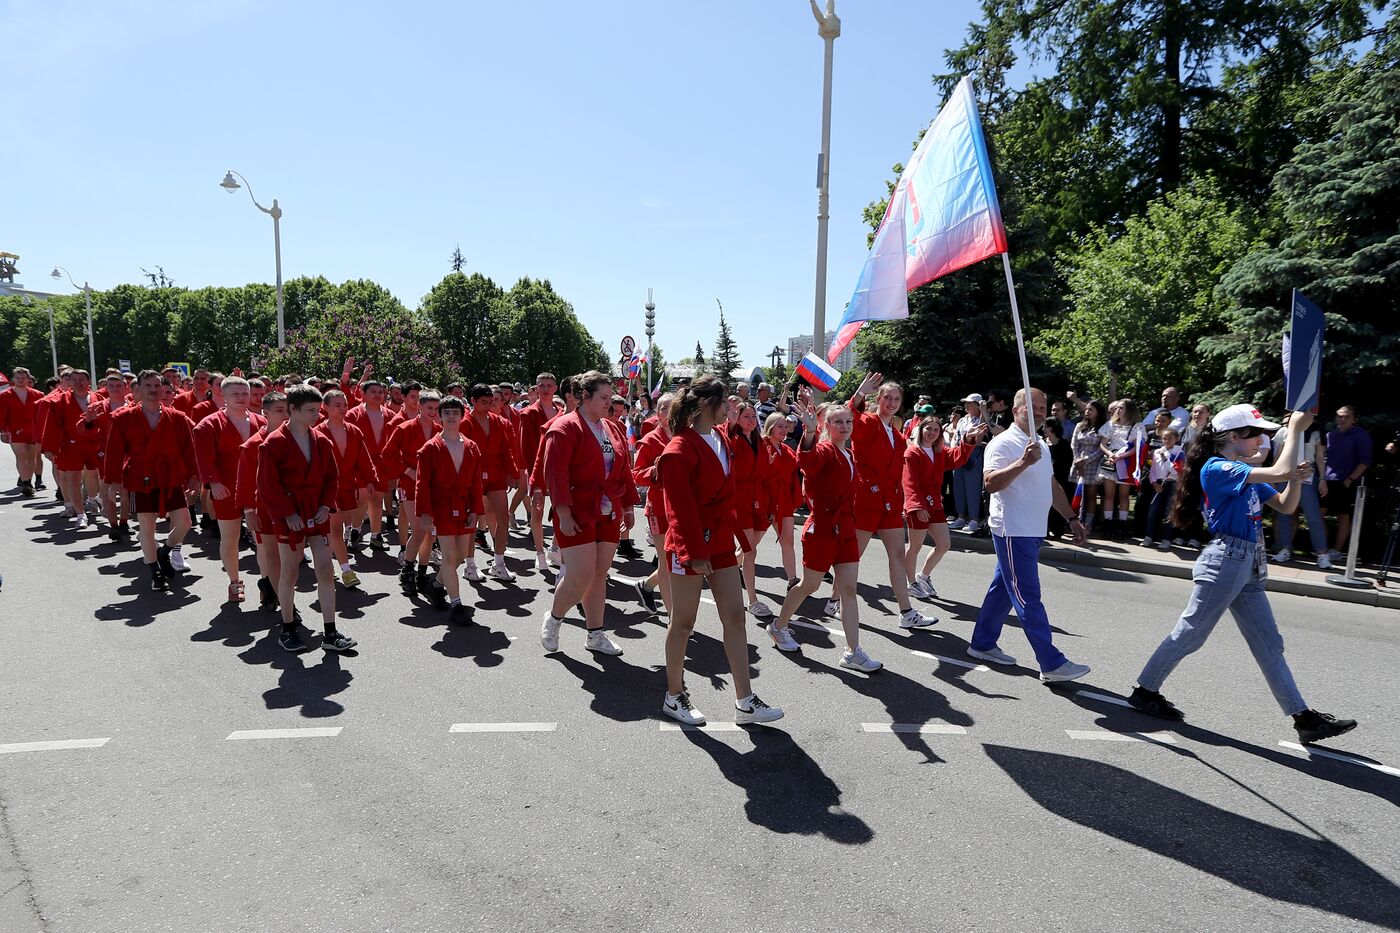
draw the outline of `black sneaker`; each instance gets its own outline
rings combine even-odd
[[[834,577],[830,570],[823,574],[823,580],[825,583],[832,584],[834,583]]]
[[[133,537],[133,532],[129,523],[127,522],[121,522],[118,527],[119,532],[123,538],[129,539]]]
[[[1133,709],[1156,718],[1172,721],[1182,721],[1184,717],[1183,713],[1161,694],[1142,687],[1136,686],[1129,698],[1129,702]]]
[[[472,624],[473,620],[469,611],[465,605],[458,603],[450,607],[449,612],[449,620],[450,624],[467,625]]]
[[[795,579],[787,581],[787,590],[790,591],[795,588],[799,585],[799,580]]]
[[[1295,728],[1303,745],[1346,734],[1357,726],[1357,721],[1348,719],[1339,719],[1331,714],[1319,712],[1312,709],[1308,709],[1294,717]]]
[[[268,578],[260,577],[257,585],[260,595],[260,609],[267,611],[277,611],[281,607],[274,586]]]
[[[341,653],[346,652],[356,647],[358,642],[341,632],[336,631],[329,634],[324,635],[321,647],[325,650]]]
[[[159,545],[157,555],[157,563],[164,575],[168,577],[174,575],[175,571],[170,558],[170,548],[166,545]]]
[[[35,476],[33,480],[33,489],[39,491],[45,490],[47,488],[40,476]]]
[[[619,543],[617,554],[629,560],[639,559],[642,555],[642,553],[631,539],[624,539]]]
[[[424,581],[425,586],[421,588],[424,594],[433,608],[441,610],[449,608],[448,598],[444,587],[434,578]]]
[[[640,600],[649,613],[656,615],[658,612],[658,602],[656,592],[643,581],[637,581],[634,586]]]
[[[307,647],[305,642],[298,630],[294,627],[289,629],[284,627],[279,638],[279,644],[283,650],[293,653],[300,653],[305,651]]]
[[[256,546],[251,533],[246,527],[241,529],[240,536],[240,547],[244,549],[254,549]]]
[[[488,544],[486,535],[484,531],[478,529],[475,533],[475,542],[477,547],[484,548],[488,548]]]
[[[153,590],[157,592],[166,592],[170,590],[168,578],[159,561],[148,565],[151,572],[151,585]]]
[[[357,550],[361,548],[363,540],[362,532],[357,529],[350,531],[349,542],[350,547]]]
[[[108,529],[106,536],[109,540],[115,543],[120,542],[122,536],[118,527],[114,526]]]
[[[399,580],[401,588],[404,594],[410,596],[417,595],[418,591],[418,582],[416,578],[414,569],[412,565],[406,564],[402,567],[399,576]]]
[[[21,481],[20,486],[21,496],[24,498],[33,498],[35,495],[35,488],[32,481]]]

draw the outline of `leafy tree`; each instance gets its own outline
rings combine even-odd
[[[1107,228],[1095,227],[1066,258],[1069,311],[1031,340],[1031,347],[1074,380],[1088,385],[1093,394],[1103,396],[1108,384],[1107,360],[1118,356],[1123,363],[1119,394],[1136,398],[1154,398],[1164,385],[1213,386],[1222,374],[1218,360],[1203,358],[1195,346],[1201,337],[1219,335],[1226,330],[1225,302],[1215,291],[1223,272],[1244,255],[1250,244],[1248,224],[1222,202],[1210,184],[1198,188],[1182,188],[1149,204],[1145,215],[1128,218],[1121,236],[1114,237]]]
[[[422,300],[420,307],[445,343],[451,348],[458,367],[474,382],[497,379],[502,367],[502,349],[508,339],[506,332],[511,325],[512,307],[503,290],[489,278],[478,273],[468,276],[460,272],[452,272],[441,280]]]
[[[426,385],[440,387],[450,382],[464,380],[450,350],[421,313],[404,311],[398,314],[386,316],[353,303],[332,306],[308,326],[288,332],[286,348],[265,347],[266,371],[273,373],[295,372],[330,377],[338,376],[346,357],[372,362],[378,375],[400,381],[417,380]]]
[[[561,378],[596,368],[609,372],[614,371],[610,356],[578,320],[572,306],[555,291],[548,280],[526,278],[519,279],[506,296],[511,306],[510,322],[498,366],[505,377],[518,381],[531,380],[541,371],[551,371]]]

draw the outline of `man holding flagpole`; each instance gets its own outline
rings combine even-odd
[[[1067,519],[1077,544],[1086,544],[1088,534],[1059,484],[1055,482],[1046,443],[1030,436],[1032,412],[1035,424],[1042,424],[1047,414],[1047,399],[1039,389],[1031,389],[1028,398],[1024,389],[1017,392],[1013,404],[1014,424],[987,444],[984,465],[984,484],[991,496],[989,523],[997,560],[996,570],[979,613],[967,655],[998,665],[1014,665],[1017,660],[996,646],[1006,617],[1014,606],[1041,671],[1040,680],[1051,683],[1073,681],[1091,672],[1089,666],[1070,661],[1054,646],[1048,617],[1040,597],[1037,554],[1046,535],[1050,506]]]

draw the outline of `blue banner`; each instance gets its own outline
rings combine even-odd
[[[1285,379],[1285,409],[1289,411],[1316,411],[1319,403],[1325,324],[1325,316],[1322,310],[1298,290],[1292,291],[1292,308],[1290,331],[1283,336],[1283,360]]]

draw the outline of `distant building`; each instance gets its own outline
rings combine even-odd
[[[813,350],[813,335],[803,335],[789,338],[788,355],[788,366],[790,370],[794,368],[804,355]],[[859,367],[860,363],[855,353],[855,343],[853,340],[840,354],[834,364],[839,371],[845,372]],[[834,341],[836,335],[835,331],[827,331],[824,345],[829,347]]]

